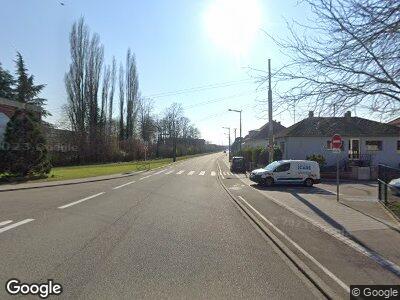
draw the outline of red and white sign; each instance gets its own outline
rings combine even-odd
[[[332,145],[332,149],[335,150],[340,150],[340,149],[342,145],[342,139],[340,135],[339,134],[335,134],[332,138],[331,143]]]

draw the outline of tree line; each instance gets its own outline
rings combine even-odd
[[[204,146],[200,146],[196,140],[201,137],[198,130],[183,113],[182,107],[174,102],[161,116],[155,116],[153,100],[142,96],[139,87],[139,78],[135,55],[128,47],[125,62],[120,62],[118,67],[114,56],[108,65],[104,59],[104,48],[97,33],[92,33],[82,17],[73,24],[69,38],[70,46],[71,63],[65,77],[65,83],[67,94],[67,103],[65,110],[68,116],[70,128],[75,133],[78,146],[78,163],[91,162],[142,159],[145,154],[149,157],[159,157],[172,156],[176,153],[181,154],[193,154],[204,151]]]

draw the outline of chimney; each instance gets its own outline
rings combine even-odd
[[[310,118],[314,117],[314,111],[309,111],[308,117]]]
[[[351,111],[347,111],[344,116],[346,116],[344,117],[350,119],[351,117]]]

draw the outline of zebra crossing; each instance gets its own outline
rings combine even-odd
[[[202,170],[194,171],[196,170],[172,169],[167,169],[156,172],[152,175],[163,175],[161,174],[168,175],[177,175],[184,176],[182,175],[191,176],[207,176],[216,177],[217,175],[217,171],[210,171]],[[226,172],[219,171],[220,175],[227,176],[231,175],[233,176],[237,174],[233,174],[230,172]]]

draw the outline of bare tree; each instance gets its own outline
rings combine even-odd
[[[111,134],[112,130],[112,126],[113,108],[113,104],[115,91],[116,73],[116,61],[114,56],[112,60],[110,79],[110,87],[109,100],[108,98],[109,104],[109,111],[108,122],[109,126],[108,130],[108,134]]]
[[[126,135],[127,139],[131,139],[135,133],[135,126],[137,118],[138,106],[138,98],[139,100],[138,94],[139,90],[138,75],[136,66],[136,62],[134,54],[132,54],[129,48],[127,52],[126,63],[126,71],[125,69],[126,76],[125,81],[126,79],[126,87],[125,85],[126,93],[127,108],[126,121]]]
[[[152,114],[153,112],[154,105],[152,100],[148,98],[141,98],[140,101],[139,115],[140,115],[139,123],[140,135],[142,139],[146,142],[149,142],[153,140],[156,129],[156,123],[155,119]]]
[[[320,113],[331,114],[354,108],[368,109],[371,113],[377,113],[384,117],[398,116],[400,109],[400,1],[394,0],[303,0],[311,9],[314,15],[311,25],[300,24],[296,22],[288,26],[290,33],[288,39],[277,39],[269,35],[281,49],[287,60],[286,65],[275,73],[275,78],[283,89],[279,90],[280,102],[276,104],[290,106],[301,104]],[[266,80],[266,76],[261,76],[262,80]]]
[[[122,64],[121,62],[119,69],[119,140],[121,141],[125,139],[124,119],[124,102],[125,88],[124,81],[125,83],[124,73],[124,69]]]
[[[83,17],[79,21],[74,23],[69,37],[71,61],[69,69],[65,76],[65,82],[68,99],[67,109],[72,129],[76,132],[78,139],[79,156],[82,161],[85,157],[86,145],[86,127],[87,105],[85,99],[85,79],[86,75],[85,73],[86,69],[85,68],[87,56],[87,50],[89,42],[89,34],[88,29],[84,22]]]

